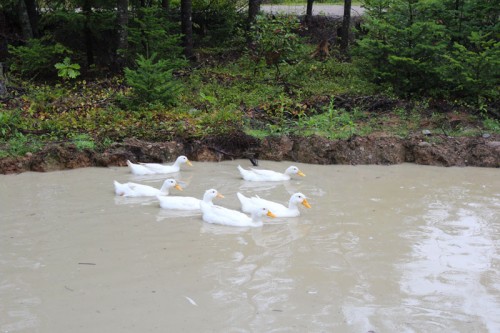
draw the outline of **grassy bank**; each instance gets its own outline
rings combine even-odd
[[[361,78],[354,63],[343,62],[332,56],[325,61],[310,58],[313,46],[304,45],[293,62],[280,64],[278,68],[255,62],[250,56],[218,50],[204,50],[203,66],[176,71],[174,78],[182,83],[183,89],[175,104],[167,107],[159,103],[137,103],[123,77],[103,77],[99,79],[60,82],[55,84],[36,84],[12,79],[9,95],[3,99],[0,116],[0,157],[21,155],[39,150],[48,143],[71,142],[79,148],[102,149],[112,143],[131,137],[154,141],[167,141],[176,138],[199,138],[209,135],[226,134],[235,131],[243,131],[258,138],[273,135],[318,135],[331,139],[346,139],[354,135],[395,135],[403,137],[426,130],[452,136],[479,135],[486,133],[500,133],[500,123],[488,117],[480,110],[458,103],[430,100],[402,101],[385,94],[376,93],[375,87]]]

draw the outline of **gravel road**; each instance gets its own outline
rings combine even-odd
[[[290,14],[305,15],[306,11],[306,4],[302,5],[295,5],[291,6],[283,5],[261,5],[261,10],[266,12],[275,13],[285,13]],[[338,16],[343,16],[344,6],[340,5],[335,5],[313,4],[313,15]],[[363,14],[364,10],[361,6],[351,6],[351,16],[359,16]]]

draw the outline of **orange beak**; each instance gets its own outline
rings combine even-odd
[[[307,199],[305,199],[302,201],[302,205],[303,205],[307,208],[311,208],[310,204],[308,203]]]

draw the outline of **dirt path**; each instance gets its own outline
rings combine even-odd
[[[302,5],[262,5],[261,10],[272,13],[285,13],[289,14],[294,13],[298,15],[305,15],[306,11],[306,4]],[[313,4],[313,15],[321,15],[339,17],[343,16],[344,6],[337,5]],[[351,16],[359,16],[363,14],[364,10],[361,6],[351,6]]]

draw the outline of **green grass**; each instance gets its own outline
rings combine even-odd
[[[0,140],[0,158],[9,157],[22,156],[28,153],[33,153],[38,151],[42,149],[46,142],[46,141],[36,136],[24,135],[20,133],[17,133],[6,140]]]
[[[493,133],[500,133],[500,121],[496,119],[491,119],[493,118],[486,117],[482,122],[485,129],[485,130],[489,131]]]
[[[369,112],[359,107],[345,109],[335,105],[335,96],[343,95],[358,96],[371,96],[377,93],[376,88],[362,78],[354,64],[341,62],[333,57],[324,62],[309,58],[312,46],[305,45],[296,52],[293,62],[280,64],[279,77],[274,66],[268,67],[263,63],[256,63],[247,55],[230,62],[197,68],[182,76],[184,88],[175,106],[165,106],[160,103],[137,105],[128,103],[129,93],[121,78],[91,82],[80,81],[66,85],[54,85],[21,83],[27,93],[13,99],[9,106],[0,105],[0,157],[21,155],[41,149],[48,142],[67,142],[75,144],[78,149],[100,149],[112,143],[131,137],[152,141],[166,141],[175,138],[198,138],[208,135],[226,134],[235,131],[243,131],[259,139],[271,135],[320,135],[329,139],[346,139],[354,135],[367,135],[379,132],[406,137],[425,129],[454,136],[500,133],[500,121],[486,117],[482,119],[469,119],[465,117],[464,125],[450,127],[450,122],[445,113],[436,113],[429,116],[427,100],[416,104],[412,107],[400,107],[382,112]]]
[[[72,141],[79,150],[88,149],[92,150],[96,148],[96,145],[93,139],[87,134],[78,134],[72,137]]]

